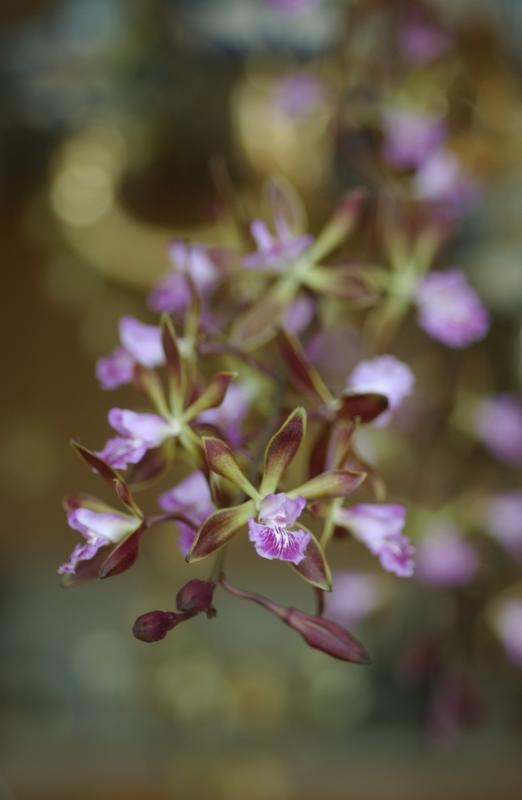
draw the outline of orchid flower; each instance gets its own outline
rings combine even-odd
[[[139,464],[148,451],[159,447],[167,441],[179,441],[183,447],[191,451],[199,450],[199,440],[192,429],[200,415],[207,410],[221,405],[235,373],[226,372],[218,373],[203,392],[194,399],[187,397],[187,376],[185,364],[180,354],[178,342],[172,323],[165,317],[162,321],[161,332],[163,349],[169,376],[170,393],[169,402],[166,401],[158,384],[154,384],[152,396],[156,401],[159,413],[140,413],[124,409],[114,408],[109,411],[109,423],[119,435],[109,439],[97,456],[115,469],[124,469],[130,464]]]
[[[278,338],[278,345],[294,387],[305,394],[326,420],[358,420],[365,423],[378,419],[390,408],[396,408],[404,397],[411,392],[414,380],[413,374],[408,366],[390,356],[384,356],[371,362],[362,362],[347,380],[347,388],[340,397],[335,397],[326,385],[318,371],[305,353],[297,338],[287,330],[281,329]]]
[[[288,561],[310,583],[324,589],[330,588],[329,569],[320,545],[310,530],[297,521],[311,501],[323,501],[337,497],[344,497],[358,488],[364,479],[364,474],[346,470],[333,470],[321,474],[288,492],[277,492],[278,485],[295,456],[305,435],[306,414],[303,408],[297,408],[286,420],[267,445],[264,455],[264,467],[259,489],[255,488],[242,471],[229,447],[217,438],[203,437],[203,445],[210,470],[231,482],[250,499],[235,506],[218,510],[208,517],[200,528],[188,557],[189,561],[199,560],[225,546],[239,529],[248,524],[249,537],[259,555],[264,558]]]
[[[92,561],[101,549],[119,544],[142,525],[142,519],[118,512],[108,506],[88,500],[84,500],[82,505],[70,508],[67,513],[67,520],[69,527],[80,533],[84,541],[75,546],[68,560],[58,568],[58,573],[63,575],[70,574],[75,574],[81,562]]]
[[[410,577],[414,571],[414,549],[403,532],[406,510],[403,505],[395,504],[361,504],[346,508],[335,508],[334,520],[336,524],[347,529],[356,538],[364,544],[372,553],[378,557],[384,569],[401,577]]]
[[[231,333],[231,341],[249,349],[273,338],[288,308],[305,291],[318,295],[332,296],[350,302],[355,307],[364,307],[375,302],[376,294],[370,273],[357,265],[323,266],[322,259],[338,247],[349,235],[356,223],[362,207],[362,196],[360,192],[354,192],[346,196],[329,222],[315,241],[302,232],[303,216],[299,199],[282,182],[271,182],[267,194],[276,232],[275,238],[264,222],[257,220],[252,224],[252,234],[257,244],[257,251],[246,256],[242,263],[246,268],[272,272],[274,279],[268,291],[262,300],[237,317],[233,325]]]
[[[489,328],[489,316],[474,290],[470,287],[464,274],[459,270],[455,269],[443,272],[433,272],[426,276],[418,285],[416,295],[419,326],[432,338],[454,348],[463,348],[484,338]]]
[[[417,546],[415,574],[418,580],[429,585],[441,587],[455,586],[465,586],[475,578],[479,568],[479,559],[476,551],[461,533],[456,526],[450,523],[438,523],[430,526]]]
[[[215,510],[207,480],[201,470],[196,470],[174,487],[162,493],[157,500],[160,506],[165,512],[177,512],[190,520],[194,525],[189,525],[181,520],[177,522],[180,534],[178,541],[178,547],[183,556],[187,555],[193,544],[197,530],[204,520]]]
[[[438,150],[446,135],[446,127],[442,119],[407,108],[399,107],[386,112],[384,116],[384,134],[383,155],[388,162],[399,168],[415,168],[424,164],[433,153]]]
[[[102,388],[107,390],[114,389],[131,382],[133,378],[135,365],[139,364],[145,367],[154,368],[164,364],[164,354],[161,342],[161,334],[159,326],[145,324],[129,316],[123,316],[119,323],[119,336],[121,346],[116,349],[108,356],[98,360],[96,367],[96,375]]]
[[[208,249],[200,245],[193,245],[176,239],[170,245],[168,251],[172,266],[170,271],[162,277],[149,296],[149,307],[158,313],[171,312],[175,313],[185,311],[191,302],[191,290],[190,281],[192,281],[199,294],[204,298],[208,297],[216,287],[219,278],[218,269],[210,254]]]

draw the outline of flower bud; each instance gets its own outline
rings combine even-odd
[[[176,601],[177,607],[180,611],[189,612],[206,612],[208,617],[215,616],[216,612],[212,605],[213,594],[215,587],[215,583],[197,579],[192,579],[185,584],[178,592],[176,596]]]
[[[346,629],[328,619],[309,615],[294,608],[290,608],[284,620],[285,623],[300,634],[309,646],[322,651],[337,659],[367,666],[370,662],[369,656],[362,644],[355,639]]]
[[[141,641],[149,643],[162,640],[177,624],[185,619],[186,615],[179,615],[172,612],[167,612],[156,610],[144,614],[138,617],[133,626],[132,631],[134,636]]]

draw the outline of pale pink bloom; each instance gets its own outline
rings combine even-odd
[[[382,567],[386,570],[402,577],[410,577],[414,571],[414,549],[408,539],[403,533],[406,510],[404,506],[396,504],[369,504],[357,504],[349,508],[341,508],[336,510],[334,519],[337,524],[348,529],[352,535],[368,547],[373,554],[379,557]]]
[[[168,312],[183,312],[187,307],[191,298],[190,279],[200,294],[204,298],[209,296],[216,287],[218,280],[218,270],[207,249],[201,245],[189,244],[181,240],[175,240],[170,244],[168,252],[172,265],[171,270],[162,277],[149,296],[149,305],[151,309],[159,313]]]
[[[416,551],[416,577],[424,583],[440,587],[463,586],[471,582],[475,577],[479,568],[479,559],[476,551],[462,535],[456,527],[449,523],[432,525],[417,546]]]
[[[377,424],[382,425],[389,421],[392,412],[397,409],[405,398],[413,392],[415,378],[409,366],[392,355],[382,355],[369,360],[363,361],[356,365],[346,381],[346,391],[360,393],[378,393],[386,396],[389,403],[389,409],[377,418]]]
[[[113,389],[132,381],[135,364],[140,364],[146,367],[152,368],[160,366],[164,363],[164,354],[161,342],[161,335],[159,326],[145,324],[130,316],[123,316],[119,323],[119,335],[121,346],[115,349],[109,356],[99,359],[96,366],[96,375],[103,389]]]
[[[275,100],[279,108],[290,117],[299,118],[306,117],[315,111],[325,97],[324,86],[318,78],[306,72],[295,72],[285,76],[278,81],[275,90]]]
[[[311,245],[313,238],[308,235],[292,236],[283,218],[276,218],[275,222],[276,232],[275,236],[270,232],[265,222],[258,219],[251,223],[251,232],[257,247],[256,251],[248,254],[242,259],[243,266],[250,269],[284,271],[301,256],[304,251]]]
[[[141,521],[132,516],[113,511],[102,512],[83,507],[79,507],[68,512],[67,519],[69,526],[80,533],[85,541],[76,545],[67,561],[59,567],[58,574],[74,574],[79,563],[93,559],[100,548],[110,544],[117,544],[140,526]]]
[[[456,155],[448,150],[441,148],[430,155],[419,167],[413,178],[413,189],[416,196],[419,200],[434,204],[439,207],[441,217],[452,219],[466,213],[476,201],[479,193],[478,185],[465,173],[459,160]]]
[[[292,14],[310,10],[316,7],[322,0],[265,0],[266,3],[275,9],[284,13]]]
[[[511,599],[502,603],[494,615],[494,625],[496,632],[504,647],[508,656],[515,665],[522,668],[522,599]]]
[[[478,404],[474,413],[473,425],[476,435],[489,451],[498,459],[514,466],[522,466],[522,403],[518,397],[508,394],[501,394],[483,398]]]
[[[416,293],[416,299],[418,311],[418,324],[432,338],[454,348],[463,348],[484,338],[489,329],[489,316],[476,293],[469,284],[464,273],[456,268],[445,272],[431,272],[419,283]]]
[[[284,493],[268,494],[261,502],[257,520],[248,519],[249,537],[259,556],[268,559],[279,559],[298,564],[304,559],[306,549],[310,540],[310,534],[300,529],[290,530],[306,506],[306,499],[299,497],[293,499]]]
[[[522,562],[522,491],[513,490],[500,493],[492,496],[487,503],[487,521],[489,532],[512,556]]]
[[[193,523],[193,527],[181,521],[176,522],[179,530],[178,547],[183,556],[187,555],[193,544],[197,530],[206,518],[215,510],[207,480],[201,471],[196,470],[174,487],[161,494],[157,500],[163,511],[181,514]]]
[[[451,45],[451,39],[449,35],[434,23],[417,15],[413,15],[402,24],[399,34],[399,44],[400,50],[406,60],[412,64],[423,64],[433,61],[446,53]]]
[[[430,156],[439,149],[446,136],[446,127],[444,121],[438,117],[405,108],[397,108],[385,112],[383,121],[384,135],[383,152],[384,158],[396,167],[409,169],[418,167],[425,163]]]
[[[357,571],[343,571],[334,574],[332,591],[325,594],[325,615],[337,622],[348,627],[361,623],[380,606],[383,595],[382,584],[378,577],[369,572]]]
[[[130,464],[139,463],[149,449],[157,447],[170,436],[174,436],[177,432],[173,424],[157,414],[149,413],[139,413],[129,410],[114,408],[109,411],[108,419],[110,424],[119,435],[108,440],[103,449],[97,455],[108,464],[117,469],[124,469]]]

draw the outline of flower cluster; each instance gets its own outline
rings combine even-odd
[[[478,527],[464,496],[449,499],[447,486],[437,486],[440,509],[428,506],[424,489],[433,480],[427,449],[436,453],[439,438],[459,427],[460,387],[442,401],[426,374],[435,363],[439,375],[485,339],[492,322],[467,270],[453,266],[448,245],[460,218],[471,210],[480,193],[452,144],[450,115],[442,116],[440,97],[417,106],[404,99],[417,93],[388,91],[380,100],[373,157],[387,189],[400,187],[389,207],[373,186],[345,186],[329,218],[313,209],[310,218],[298,193],[284,178],[268,179],[261,199],[225,197],[227,224],[236,228],[223,247],[176,239],[164,245],[171,265],[149,292],[143,320],[125,315],[119,322],[115,350],[98,360],[95,373],[102,390],[110,393],[129,385],[136,394],[136,405],[117,400],[108,411],[108,437],[91,448],[75,442],[74,449],[115,497],[115,507],[91,495],[75,494],[64,501],[68,525],[80,538],[59,571],[67,587],[88,579],[113,577],[133,567],[154,531],[165,527],[177,544],[172,553],[188,572],[195,562],[209,562],[207,579],[187,579],[170,610],[145,611],[133,624],[134,637],[154,643],[197,615],[215,618],[221,591],[261,607],[300,635],[307,645],[349,663],[368,664],[368,652],[344,625],[357,625],[377,610],[399,585],[414,585],[428,592],[461,591],[486,571],[470,534]],[[476,448],[477,458],[485,457],[484,449],[510,467],[522,464],[522,406],[514,394],[464,399],[466,421],[455,436],[455,449]],[[315,604],[314,612],[288,607],[232,583],[227,555],[241,536],[269,586],[274,562],[283,562],[286,581],[305,581]],[[521,492],[492,490],[481,510],[481,527],[500,551],[522,561]],[[422,13],[406,18],[396,33],[404,69],[437,63],[452,47],[449,32]],[[296,125],[313,117],[318,107],[345,95],[311,73],[295,72],[278,82],[273,101]],[[513,661],[520,663],[520,601],[496,608],[493,627]],[[266,0],[266,14],[278,9],[280,17],[313,16],[321,4],[316,0]],[[449,679],[442,689],[452,699],[456,683]],[[346,116],[341,105],[336,116],[342,129]],[[401,485],[400,470],[411,473]]]

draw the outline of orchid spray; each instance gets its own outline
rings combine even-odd
[[[207,580],[189,579],[177,594],[175,609],[144,612],[134,623],[133,635],[144,642],[159,641],[178,625],[201,613],[212,619],[220,608],[216,588],[258,605],[301,635],[307,645],[346,661],[365,665],[370,659],[362,643],[329,615],[325,594],[332,590],[330,547],[333,539],[350,537],[376,556],[383,570],[404,579],[415,574],[415,550],[405,530],[407,509],[402,497],[389,497],[378,467],[364,451],[364,428],[379,430],[392,424],[417,385],[412,367],[393,353],[393,334],[410,308],[418,308],[420,324],[431,337],[450,347],[464,348],[486,333],[487,315],[459,272],[428,272],[442,242],[429,227],[411,239],[402,257],[390,246],[391,269],[345,259],[351,234],[361,223],[365,195],[355,190],[342,199],[327,225],[315,236],[305,230],[303,209],[294,190],[284,180],[272,179],[266,190],[271,219],[256,219],[247,227],[244,251],[222,252],[176,240],[168,246],[173,266],[149,296],[151,310],[161,315],[153,324],[125,316],[119,323],[119,348],[98,362],[96,373],[102,389],[110,391],[130,382],[141,399],[139,409],[112,407],[107,418],[114,433],[98,450],[73,442],[75,450],[112,491],[119,509],[91,496],[75,494],[64,501],[69,525],[81,538],[59,571],[65,585],[122,574],[136,563],[144,539],[161,524],[177,532],[177,549],[188,565],[205,560],[210,562]],[[286,562],[292,575],[308,583],[315,599],[315,614],[289,607],[230,583],[225,554],[240,535],[249,541],[253,558]],[[358,358],[334,386],[307,352],[313,337],[326,334],[345,317],[360,323]],[[142,509],[171,472],[180,477],[176,484],[156,495],[162,513],[146,514]]]

